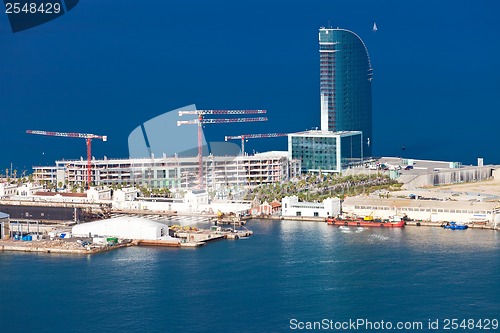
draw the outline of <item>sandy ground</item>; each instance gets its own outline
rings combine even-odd
[[[485,181],[472,183],[468,183],[449,185],[438,186],[432,189],[439,191],[450,191],[463,192],[482,193],[487,194],[496,195],[500,196],[500,182],[493,180],[487,180]]]
[[[390,194],[394,197],[402,196],[406,197],[411,194],[418,195],[425,197],[434,197],[442,199],[450,198],[461,201],[469,201],[473,200],[482,201],[500,201],[500,182],[493,180],[486,180],[486,181],[448,185],[444,185],[426,188],[422,188],[410,190],[395,191]]]

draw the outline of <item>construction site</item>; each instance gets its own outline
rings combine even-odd
[[[208,223],[220,213],[243,216],[255,211],[260,212],[262,203],[242,200],[247,190],[263,185],[280,184],[300,177],[305,172],[321,173],[321,168],[317,170],[317,163],[323,163],[320,157],[326,134],[295,142],[295,150],[290,149],[292,133],[274,133],[226,135],[223,141],[240,140],[240,153],[232,156],[212,154],[206,147],[203,129],[206,125],[257,122],[267,121],[266,110],[186,110],[178,110],[178,117],[195,116],[188,120],[171,120],[170,126],[195,125],[197,145],[189,156],[169,155],[155,157],[143,126],[142,130],[147,150],[147,157],[95,159],[92,154],[92,140],[108,141],[106,135],[82,133],[27,130],[26,134],[85,139],[87,160],[57,160],[54,166],[33,166],[32,183],[19,185],[6,183],[0,183],[0,211],[7,214],[17,227],[35,222],[38,227],[58,228],[86,222],[105,220],[118,214],[159,217],[170,223],[172,218],[184,219],[191,216],[200,216]],[[411,219],[434,222],[453,220],[461,222],[492,223],[497,221],[500,212],[497,206],[499,196],[482,194],[464,199],[457,193],[446,194],[440,199],[423,191],[433,191],[432,187],[455,183],[476,182],[491,179],[495,167],[481,165],[466,167],[456,162],[441,162],[394,158],[366,160],[350,159],[344,156],[349,149],[339,149],[342,141],[329,138],[335,151],[329,157],[337,166],[338,172],[347,175],[379,173],[387,175],[403,184],[402,189],[410,192],[398,191],[385,198],[371,195],[345,198],[338,210],[352,215],[385,217],[392,215],[403,215]],[[245,142],[250,139],[268,139],[288,136],[288,151],[272,151],[250,154],[245,153]],[[343,132],[350,142],[359,137],[357,144],[361,145],[362,137],[356,132]],[[295,214],[308,219],[307,213],[301,207]],[[321,216],[315,208],[311,212],[313,218]],[[304,169],[303,158],[313,169]],[[302,154],[301,158],[293,158],[295,151]],[[316,207],[318,203],[301,203],[312,207]],[[281,210],[275,210],[271,215],[281,215]]]
[[[224,137],[225,141],[232,140],[241,140],[241,153],[236,156],[219,155],[210,153],[204,145],[203,127],[212,124],[246,123],[267,121],[267,117],[261,117],[267,110],[183,110],[178,112],[179,117],[192,115],[195,119],[175,121],[177,126],[190,125],[197,125],[197,146],[196,153],[189,156],[168,156],[164,153],[159,157],[155,157],[148,145],[148,155],[141,158],[94,159],[91,149],[92,139],[106,141],[108,136],[82,133],[71,133],[28,130],[28,134],[62,137],[81,138],[86,140],[87,152],[87,160],[64,160],[56,161],[55,166],[33,166],[33,178],[35,182],[51,185],[61,191],[81,191],[92,186],[141,186],[150,188],[187,189],[218,189],[237,191],[242,188],[283,181],[299,175],[301,171],[300,160],[290,158],[287,151],[272,151],[264,153],[249,155],[245,153],[245,141],[252,139],[264,139],[288,136],[284,133],[248,134]],[[207,116],[230,116],[233,115],[259,115],[255,117],[221,118],[211,118]]]

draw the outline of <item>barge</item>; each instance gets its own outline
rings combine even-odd
[[[405,226],[405,221],[400,217],[393,217],[387,220],[375,220],[371,218],[367,217],[363,218],[353,217],[343,217],[340,216],[336,217],[327,217],[327,224],[331,225],[344,226],[367,227],[372,227],[395,228],[401,228]]]

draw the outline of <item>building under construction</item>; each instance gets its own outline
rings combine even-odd
[[[146,186],[150,188],[191,188],[199,185],[199,159],[195,157],[164,157],[158,158],[110,159],[92,160],[91,179],[93,185]],[[276,151],[257,154],[250,156],[216,156],[210,155],[203,158],[203,186],[209,188],[256,186],[262,184],[269,184],[287,180],[300,174],[301,169],[300,160],[290,160],[287,152]],[[87,161],[83,160],[64,161],[56,161],[56,166],[33,166],[33,172],[34,180],[48,182],[58,186],[62,185],[70,188],[85,186],[88,167]]]

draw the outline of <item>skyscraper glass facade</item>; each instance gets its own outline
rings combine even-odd
[[[291,143],[292,155],[301,160],[301,167],[302,171],[328,171],[337,169],[337,153],[336,155],[338,137],[324,137],[302,136],[292,136]]]
[[[371,91],[372,69],[368,53],[365,45],[358,35],[348,30],[327,28],[320,28],[319,33],[320,55],[320,83],[321,105],[321,130],[326,131],[362,131],[364,140],[363,144],[364,156],[371,156],[372,124],[372,95]]]
[[[362,135],[361,131],[340,132],[320,131],[315,130],[289,134],[289,158],[297,159],[301,161],[301,172],[341,172],[342,169],[354,164],[358,164],[362,162],[363,158]]]

